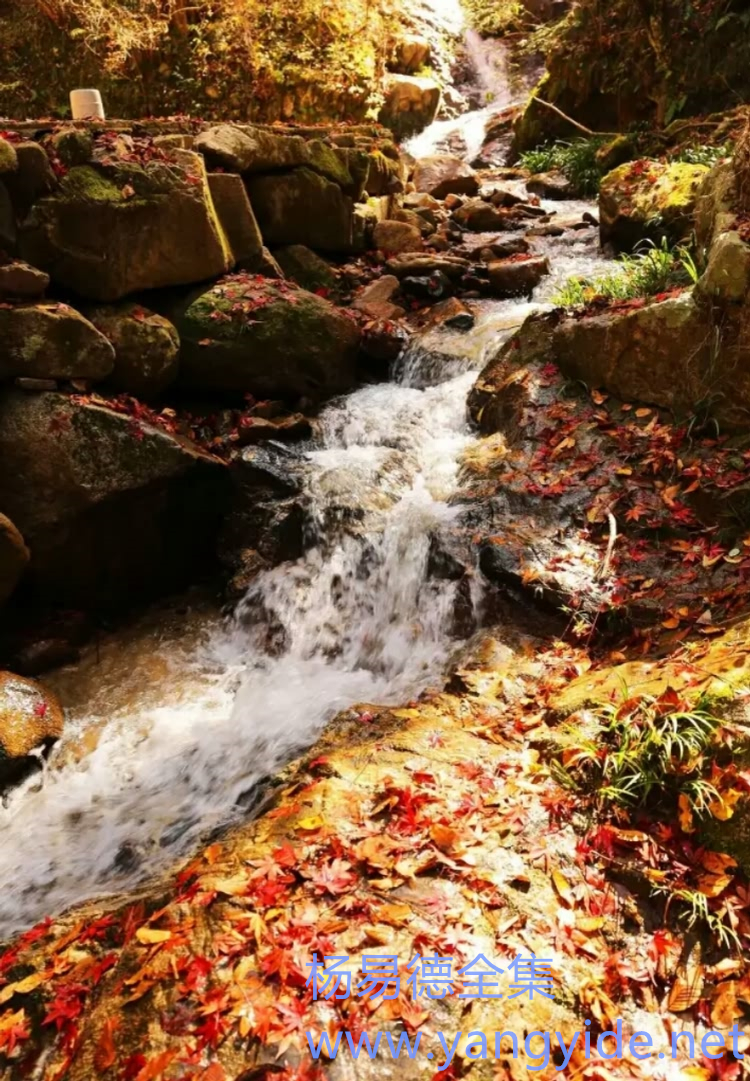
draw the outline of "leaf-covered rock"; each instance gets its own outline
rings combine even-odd
[[[326,299],[287,283],[243,274],[226,278],[182,305],[175,318],[182,345],[180,382],[203,391],[252,392],[256,397],[277,396],[325,398],[350,388],[355,382],[359,332],[354,322]]]
[[[707,166],[676,162],[667,164],[657,161],[640,160],[626,163],[607,174],[602,180],[599,201],[599,214],[602,243],[611,243],[618,251],[631,251],[641,240],[666,236],[671,244],[680,241],[692,230],[698,195],[702,183],[709,171]]]

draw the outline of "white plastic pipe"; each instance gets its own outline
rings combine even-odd
[[[70,103],[73,120],[92,119],[105,119],[101,94],[97,89],[77,89],[70,92]]]

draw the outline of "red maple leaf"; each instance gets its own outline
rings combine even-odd
[[[351,864],[341,859],[334,859],[329,863],[325,863],[310,874],[310,880],[313,884],[317,893],[328,893],[335,895],[347,892],[351,889],[357,880],[355,875],[350,870]]]

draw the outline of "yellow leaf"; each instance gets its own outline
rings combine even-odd
[[[641,418],[651,415],[652,410],[647,407],[643,407],[635,410],[635,416]]]
[[[138,929],[135,936],[140,943],[148,945],[162,943],[170,940],[172,936],[172,932],[165,930],[154,929],[154,928],[143,927]]]
[[[0,990],[0,1005],[5,1003],[16,994],[27,994],[37,988],[44,980],[43,974],[34,973],[17,982],[10,984]]]
[[[586,916],[579,916],[576,920],[576,928],[586,933],[590,933],[601,929],[605,923],[605,918],[600,916],[596,917]]]
[[[724,821],[731,819],[735,812],[735,806],[742,798],[743,794],[735,790],[730,790],[720,794],[719,799],[712,802],[708,807],[709,813],[715,818],[719,820]]]
[[[398,903],[385,903],[377,908],[373,913],[376,918],[381,921],[396,927],[404,924],[412,916],[412,910],[409,905]]]
[[[554,886],[561,899],[567,904],[572,907],[575,899],[571,886],[568,880],[559,870],[552,871],[551,879]]]
[[[307,831],[313,831],[321,828],[324,824],[324,819],[319,815],[312,815],[299,820],[298,825],[297,823],[299,829]]]
[[[616,474],[619,475],[629,476],[632,475],[632,469],[629,467],[621,467],[616,470]]]

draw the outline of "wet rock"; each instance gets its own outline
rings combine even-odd
[[[410,276],[402,279],[401,286],[404,292],[419,299],[434,300],[449,296],[452,291],[452,282],[441,270],[435,270],[429,276],[415,277]]]
[[[709,171],[706,166],[675,162],[667,164],[657,161],[639,161],[622,165],[605,176],[601,184],[599,202],[601,242],[612,244],[617,251],[631,251],[643,239],[650,238],[658,240],[665,235],[672,244],[686,237],[692,228],[700,188]]]
[[[13,172],[18,168],[18,161],[16,152],[13,143],[6,139],[0,136],[0,176]]]
[[[28,571],[30,586],[49,602],[89,609],[152,595],[183,585],[197,570],[210,566],[217,526],[226,505],[227,471],[224,464],[189,443],[131,417],[54,393],[31,395],[8,389],[0,395],[0,455],[4,465],[0,479],[0,503],[20,530],[33,555]]]
[[[489,196],[489,201],[496,207],[512,207],[525,202],[522,198],[511,190],[503,188],[495,188]]]
[[[424,247],[420,230],[415,226],[402,222],[387,220],[376,223],[373,232],[373,243],[377,249],[386,253],[399,253],[420,251]]]
[[[425,276],[440,271],[453,281],[462,277],[469,268],[470,264],[468,260],[446,254],[414,253],[404,253],[387,261],[386,268],[390,273],[400,279],[409,276]]]
[[[434,212],[440,210],[441,206],[440,201],[429,194],[425,192],[414,191],[404,196],[403,201],[403,205],[406,209],[419,210],[428,210]]]
[[[491,293],[499,297],[508,297],[524,295],[530,295],[543,276],[548,275],[550,270],[548,258],[544,257],[527,258],[519,257],[506,260],[491,262],[488,266]]]
[[[521,228],[518,221],[508,210],[498,208],[480,198],[467,200],[458,210],[453,212],[453,219],[465,229],[476,232],[490,232],[505,229]]]
[[[240,446],[256,445],[268,439],[275,439],[283,442],[307,439],[312,435],[312,427],[309,419],[299,412],[277,419],[268,419],[260,417],[248,417],[246,423],[241,423],[238,434],[238,442]]]
[[[450,194],[445,197],[444,204],[447,210],[451,211],[456,210],[464,204],[464,200],[461,196],[454,194]]]
[[[235,603],[244,597],[259,575],[264,571],[270,568],[271,564],[258,552],[251,548],[239,549],[234,558],[235,570],[226,587],[228,599]]]
[[[19,260],[0,262],[0,298],[29,299],[36,299],[42,296],[49,284],[49,276],[43,272]]]
[[[332,290],[336,288],[338,280],[334,271],[329,263],[310,249],[303,245],[292,245],[277,249],[275,257],[285,276],[295,282],[303,288],[310,291],[325,290]]]
[[[362,338],[361,347],[363,353],[372,360],[382,363],[389,363],[395,361],[400,355],[407,341],[407,333],[404,328],[394,324],[391,320],[405,314],[403,310],[399,308],[397,314],[373,316],[376,321],[371,325],[365,327]]]
[[[17,168],[3,176],[18,220],[22,221],[29,212],[32,205],[41,197],[55,190],[58,183],[47,155],[42,146],[31,140],[14,144],[17,161]]]
[[[391,220],[405,223],[410,225],[417,229],[422,237],[426,238],[435,232],[435,226],[425,217],[419,212],[399,208],[391,212]],[[428,211],[425,213],[429,214],[432,212]]]
[[[393,298],[400,288],[399,279],[393,275],[385,275],[365,287],[352,303],[352,307],[375,319],[392,319],[404,314],[404,309],[393,302]]]
[[[479,181],[475,171],[460,158],[449,155],[436,155],[418,160],[413,175],[413,179],[417,193],[424,191],[436,199],[443,199],[450,194],[474,196],[479,192]]]
[[[175,327],[165,318],[139,305],[127,304],[113,308],[97,308],[88,313],[91,321],[113,346],[115,355],[114,368],[108,380],[116,389],[147,399],[158,395],[176,380],[179,366],[179,338]]]
[[[228,173],[210,173],[208,177],[209,188],[219,222],[230,247],[234,264],[249,270],[255,270],[262,260],[263,240],[242,179],[239,175]]]
[[[22,536],[11,520],[3,514],[0,514],[0,604],[5,602],[15,589],[28,564],[30,556]]]
[[[551,199],[569,199],[575,194],[574,185],[563,173],[555,171],[533,175],[526,182],[526,187],[529,192],[542,198]]]
[[[427,322],[427,326],[445,326],[466,331],[475,325],[475,317],[471,309],[456,297],[448,297],[433,307],[430,311]]]
[[[378,116],[378,121],[400,138],[406,138],[423,130],[434,120],[440,101],[440,88],[432,79],[406,75],[390,74],[385,77],[383,88],[384,100]]]
[[[102,380],[112,372],[114,365],[114,349],[104,336],[84,317],[68,305],[52,302],[42,302],[35,304],[0,305],[0,378],[25,377],[48,379],[81,379]]]
[[[54,694],[32,680],[6,672],[0,672],[0,788],[6,788],[18,782],[41,765],[41,755],[46,755],[62,734],[64,723],[64,714],[61,704]]]
[[[527,232],[527,236],[546,237],[558,237],[564,235],[566,230],[561,224],[554,222],[548,222],[532,226]]]
[[[265,242],[272,245],[303,245],[317,250],[329,252],[349,252],[354,248],[353,200],[344,194],[340,186],[304,166],[285,174],[248,177],[248,191]]]
[[[20,247],[23,258],[48,272],[53,281],[95,301],[115,301],[139,290],[197,282],[225,273],[232,260],[213,208],[202,157],[180,150],[180,163],[155,161],[142,166],[128,161],[115,161],[109,166],[82,165],[70,169],[56,192],[37,201],[22,228]]]
[[[513,237],[505,239],[497,239],[473,249],[469,252],[471,259],[478,259],[484,262],[505,259],[513,255],[529,253],[530,244],[522,237]]]
[[[307,397],[318,400],[351,388],[356,378],[356,362],[359,332],[352,319],[325,299],[288,283],[240,275],[227,278],[188,300],[175,311],[175,320],[181,343],[180,383],[202,391],[252,392],[256,397]]]

